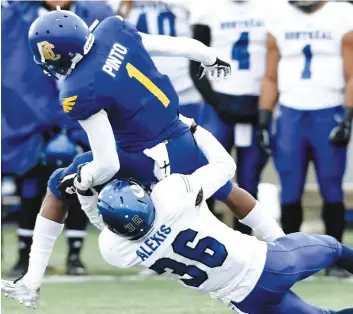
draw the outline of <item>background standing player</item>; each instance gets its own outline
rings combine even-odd
[[[2,9],[2,53],[6,60],[2,66],[3,77],[1,86],[2,96],[2,173],[17,177],[16,181],[21,199],[21,203],[18,220],[18,241],[19,257],[9,274],[10,277],[17,277],[27,270],[30,250],[35,222],[42,200],[46,192],[48,177],[58,167],[68,166],[77,153],[75,145],[79,144],[87,150],[88,146],[87,136],[78,123],[68,119],[60,107],[58,99],[59,91],[59,83],[44,75],[41,70],[33,61],[33,56],[28,48],[27,32],[31,24],[36,18],[56,9],[56,5],[61,5],[63,9],[71,10],[79,15],[89,24],[97,18],[102,19],[113,14],[108,5],[102,2],[47,1],[37,2],[13,2]],[[87,219],[77,202],[71,205],[71,209],[66,222],[68,244],[67,273],[73,275],[81,275],[87,273],[80,259],[80,254],[86,232]],[[60,134],[60,130],[66,129],[66,134]]]
[[[347,147],[350,138],[353,110],[353,7],[347,3],[312,1],[292,1],[276,13],[269,23],[267,69],[262,84],[260,102],[260,122],[259,143],[266,150],[271,150],[268,131],[273,109],[279,96],[279,114],[274,141],[274,156],[275,164],[281,180],[282,226],[286,233],[299,231],[302,221],[303,212],[301,203],[308,163],[312,161],[315,167],[322,197],[324,201],[322,215],[327,233],[341,242],[344,230],[344,219],[345,211],[342,181],[345,170]],[[343,277],[346,273],[338,268],[333,268],[327,273]]]
[[[210,83],[206,80],[197,80],[198,64],[194,62],[191,66],[191,72],[194,82],[206,101],[212,105],[205,108],[203,116],[205,122],[203,126],[214,134],[229,152],[235,145],[236,151],[236,158],[238,167],[236,177],[238,184],[256,198],[262,170],[266,164],[268,157],[267,153],[258,147],[255,136],[256,132],[258,115],[258,103],[260,88],[260,81],[264,73],[266,46],[266,32],[264,22],[265,16],[270,4],[264,1],[233,1],[222,0],[218,1],[209,1],[195,2],[191,19],[193,26],[193,37],[216,50],[222,57],[231,60],[232,70],[232,75],[228,81]],[[244,233],[251,234],[251,229],[234,221],[238,230]],[[218,113],[214,115],[214,109]]]

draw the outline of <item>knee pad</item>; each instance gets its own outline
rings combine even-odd
[[[59,179],[63,177],[63,173],[65,169],[66,168],[60,168],[56,170],[55,170],[48,180],[48,187],[54,196],[58,199],[62,200],[63,198],[58,188],[59,182],[61,180]]]

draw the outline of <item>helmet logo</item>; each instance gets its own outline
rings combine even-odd
[[[144,197],[145,194],[143,189],[138,185],[135,184],[130,186],[131,188],[131,189],[135,195],[136,197],[140,198]]]
[[[72,96],[64,99],[62,104],[64,112],[66,113],[70,112],[75,104],[75,100],[76,100],[78,96],[76,95],[77,96]]]
[[[44,60],[54,60],[52,61],[59,60],[61,57],[60,53],[56,55],[53,51],[54,45],[49,43],[48,41],[43,41],[38,43],[37,42],[38,49],[41,56],[41,61],[44,62],[46,61]]]

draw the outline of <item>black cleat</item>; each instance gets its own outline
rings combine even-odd
[[[19,259],[17,262],[9,272],[8,275],[9,278],[18,278],[22,276],[23,276],[23,274],[27,273],[29,263],[28,259]]]
[[[326,276],[340,278],[347,278],[351,276],[351,274],[343,268],[336,265],[335,265],[326,269]]]
[[[74,254],[68,257],[67,266],[67,275],[76,276],[82,276],[87,275],[87,271],[79,256]]]

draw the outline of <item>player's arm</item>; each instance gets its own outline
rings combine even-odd
[[[142,39],[142,43],[151,56],[161,56],[178,57],[182,57],[202,63],[205,65],[213,65],[217,59],[217,55],[215,50],[194,39],[185,37],[175,37],[163,35],[152,35],[143,33],[139,33]]]
[[[93,186],[104,184],[114,176],[120,170],[120,164],[118,154],[116,148],[116,144],[114,134],[109,120],[106,111],[102,110],[94,114],[85,120],[79,120],[80,124],[86,132],[88,137],[90,146],[93,154],[93,161],[83,166],[80,171],[80,175],[75,178],[75,187],[80,190],[87,190]]]
[[[198,126],[194,136],[198,145],[210,163],[198,169],[191,175],[187,177],[189,184],[194,192],[203,191],[203,197],[206,199],[227,182],[235,174],[235,164],[233,158],[227,153],[223,147],[214,137],[211,133]],[[250,194],[246,191],[234,186],[232,192],[230,193],[231,201],[228,196],[227,201],[230,201],[232,206],[229,206],[235,216],[244,224],[250,227],[266,241],[273,241],[285,235],[283,231],[272,216],[267,215],[261,204]]]
[[[142,43],[151,56],[183,57],[192,60],[196,61],[201,63],[199,74],[199,78],[202,78],[207,73],[210,79],[219,79],[229,77],[231,69],[228,63],[218,58],[216,53],[213,49],[194,39],[185,37],[174,37],[162,35],[152,35],[141,33],[139,33],[142,39]]]
[[[234,176],[236,169],[236,165],[233,159],[224,148],[210,132],[198,125],[194,134],[195,141],[205,155],[209,163],[195,171],[192,175],[188,176],[188,180],[192,182],[191,185],[195,187],[192,189],[196,192],[202,188],[204,200],[211,197],[216,191],[224,185]],[[201,188],[197,188],[198,185]]]
[[[343,37],[342,46],[342,52],[344,69],[344,73],[346,81],[345,97],[344,108],[344,116],[342,121],[338,126],[333,129],[330,135],[330,139],[331,143],[337,146],[344,147],[348,145],[350,139],[351,133],[352,124],[353,116],[353,32],[349,32]]]
[[[277,76],[277,71],[280,58],[280,53],[274,36],[268,33],[267,44],[267,50],[266,69],[261,85],[259,105],[259,128],[257,133],[257,137],[260,147],[269,154],[271,153],[271,149],[269,132],[270,126],[272,119],[272,112],[277,102],[278,97]]]

